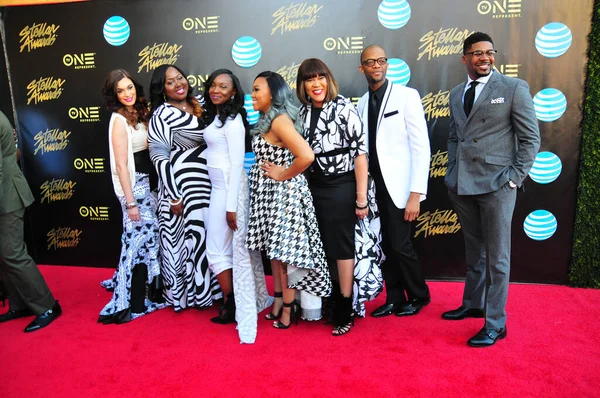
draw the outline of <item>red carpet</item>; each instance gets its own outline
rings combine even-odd
[[[278,396],[321,397],[325,396],[448,397],[600,397],[600,305],[600,290],[575,289],[561,286],[511,285],[508,306],[508,338],[485,350],[466,347],[466,340],[482,327],[482,320],[443,321],[439,314],[460,304],[463,283],[430,282],[432,301],[418,316],[405,318],[359,319],[350,334],[332,338],[328,324],[303,322],[286,330],[276,330],[260,316],[257,342],[253,345],[240,345],[233,326],[214,325],[207,320],[217,312],[213,309],[205,311],[189,310],[177,314],[168,308],[123,325],[96,324],[97,314],[110,297],[97,283],[113,273],[108,269],[43,266],[42,271],[63,308],[63,315],[48,328],[29,334],[22,333],[30,318],[0,324],[0,397],[193,397]],[[384,301],[381,297],[366,306],[370,311]]]

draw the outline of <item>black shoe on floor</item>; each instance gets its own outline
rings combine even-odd
[[[396,310],[393,311],[396,316],[410,316],[415,315],[419,313],[421,309],[430,303],[431,299],[430,295],[425,296],[427,297],[421,299],[417,298],[412,299],[408,301],[408,302],[401,306]]]
[[[507,335],[507,331],[506,327],[499,329],[489,329],[484,327],[474,336],[468,340],[467,344],[472,347],[486,347],[494,345],[497,340],[504,339]]]
[[[467,308],[461,305],[458,309],[447,311],[442,314],[442,318],[446,320],[461,320],[467,318],[484,318],[484,313],[482,309]]]
[[[62,314],[62,309],[57,300],[54,305],[49,309],[43,313],[36,316],[32,322],[25,328],[24,332],[32,332],[47,326],[51,323]]]
[[[28,309],[24,309],[22,310],[9,310],[7,313],[0,315],[0,323],[6,322],[12,320],[25,317],[31,316],[35,315]]]
[[[371,314],[371,316],[376,317],[383,317],[391,315],[394,311],[398,310],[406,303],[387,303],[383,305],[374,310]]]

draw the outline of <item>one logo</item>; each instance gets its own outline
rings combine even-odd
[[[540,241],[548,239],[556,232],[558,224],[554,215],[550,212],[546,210],[535,210],[525,218],[523,226],[525,234],[533,240]]]
[[[458,28],[448,28],[444,29],[442,26],[436,33],[432,30],[421,37],[420,42],[422,43],[419,47],[420,52],[417,58],[417,62],[426,56],[428,60],[442,56],[461,54],[463,49],[463,43],[466,37],[468,37],[470,33],[468,29],[461,30]]]
[[[401,59],[397,58],[389,58],[388,61],[388,65],[387,78],[395,84],[399,84],[403,86],[407,85],[411,77],[411,73],[410,68],[406,62]]]
[[[438,149],[436,153],[431,156],[430,167],[430,178],[437,178],[445,176],[447,171],[448,154],[447,150],[443,152]]]
[[[252,104],[252,99],[250,94],[246,94],[244,97],[244,108],[246,109],[247,115],[247,120],[249,124],[249,125],[253,125],[257,123],[259,119],[260,116],[259,111],[255,111]]]
[[[105,39],[110,45],[115,46],[120,46],[126,43],[130,36],[130,27],[127,21],[123,17],[119,16],[111,16],[105,23],[103,27],[103,34]]]
[[[457,214],[452,210],[437,209],[433,211],[427,211],[423,213],[417,218],[414,237],[421,235],[425,238],[436,235],[440,235],[453,234],[457,232],[461,229]]]
[[[207,74],[203,75],[201,74],[197,74],[195,75],[188,75],[187,77],[188,83],[190,87],[195,88],[197,87],[200,91],[204,90],[204,85],[210,76]]]
[[[93,107],[72,107],[68,110],[68,114],[70,118],[74,120],[78,120],[83,123],[90,122],[100,122],[100,106],[95,106]]]
[[[330,51],[336,51],[340,55],[355,54],[359,54],[363,51],[364,47],[364,36],[352,36],[350,37],[329,37],[324,40],[323,45],[325,50]]]
[[[296,82],[298,71],[299,65],[292,61],[292,64],[288,66],[283,66],[276,72],[283,77],[288,85],[289,85],[290,89],[295,90],[297,85]]]
[[[442,91],[440,90],[436,93],[431,92],[424,96],[421,100],[424,111],[427,121],[434,119],[442,118],[450,116],[449,99],[450,91]]]
[[[215,33],[219,32],[219,20],[220,16],[204,16],[206,17],[185,18],[182,23],[183,29],[187,31],[193,31],[197,34],[211,33]]]
[[[379,4],[377,15],[380,23],[385,27],[389,29],[399,29],[406,25],[411,16],[411,9],[409,3],[405,0],[384,0]]]
[[[558,22],[554,22],[546,25],[541,28],[536,35],[535,40],[535,44],[536,48],[541,55],[548,58],[557,58],[567,52],[571,45],[572,41],[572,34],[569,28],[563,24]]]
[[[533,99],[536,115],[539,121],[550,122],[557,120],[563,115],[567,108],[567,101],[565,95],[557,89],[553,88],[546,88],[536,94]]]
[[[355,107],[356,109],[358,106],[358,102],[360,101],[361,97],[351,97],[349,98],[352,103]]]
[[[499,97],[491,100],[491,104],[503,104],[505,102],[505,98],[503,97]]]
[[[105,160],[104,158],[76,158],[73,163],[74,167],[78,170],[82,170],[86,173],[103,173],[105,170],[104,164]]]
[[[500,67],[498,68],[497,68],[500,72],[506,76],[513,77],[518,77],[519,75],[519,70],[520,64],[503,64],[498,66]]]
[[[92,221],[105,221],[109,220],[109,207],[105,206],[81,206],[79,209],[79,214],[83,217],[88,219]]]
[[[41,78],[32,80],[27,86],[27,105],[29,105],[32,101],[34,105],[41,102],[53,100],[59,98],[64,90],[63,86],[66,81],[66,79],[50,77]]]
[[[494,18],[516,18],[521,17],[521,6],[522,0],[481,0],[477,6],[477,10],[480,14],[485,15],[490,15]]]
[[[52,202],[71,199],[74,193],[74,189],[77,183],[73,181],[62,179],[52,179],[54,180],[45,181],[40,187],[40,194],[41,198],[40,202],[42,203],[46,202],[50,203]]]
[[[253,152],[246,152],[244,158],[244,162],[243,166],[246,173],[247,174],[248,174],[252,166],[255,162],[255,156]]]
[[[70,248],[77,247],[81,240],[81,236],[83,231],[69,227],[58,227],[50,230],[47,234],[47,250],[53,249],[55,250],[63,248]]]
[[[260,61],[262,54],[262,48],[259,42],[254,38],[250,36],[243,36],[236,40],[232,47],[231,54],[234,62],[239,66],[245,68],[249,68],[255,65]]]
[[[95,61],[95,53],[80,53],[78,54],[65,54],[63,57],[63,64],[68,67],[72,67],[75,69],[89,69],[96,68]]]
[[[44,23],[34,24],[33,25],[24,27],[19,34],[20,39],[19,40],[20,48],[19,52],[23,52],[25,50],[28,52],[40,48],[52,46],[55,42],[58,35],[57,32],[61,25],[59,25]]]
[[[64,150],[68,145],[71,132],[69,131],[57,129],[45,129],[47,130],[38,132],[34,137],[34,156],[39,153],[43,155],[49,152],[60,151]]]
[[[556,180],[562,172],[562,163],[559,157],[552,152],[544,151],[537,154],[533,165],[529,173],[530,178],[534,181],[540,184],[548,184]]]
[[[158,66],[166,64],[175,64],[179,57],[179,52],[183,46],[176,44],[169,44],[169,42],[156,44],[155,42],[152,46],[146,46],[139,52],[138,69],[139,74],[144,68],[146,73],[157,68]]]
[[[271,34],[272,35],[278,32],[281,34],[291,31],[309,28],[315,25],[318,17],[318,13],[323,7],[316,4],[309,5],[307,2],[295,4],[293,3],[288,6],[283,6],[273,13],[273,18]]]

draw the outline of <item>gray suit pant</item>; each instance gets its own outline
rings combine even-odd
[[[516,189],[511,189],[506,183],[502,188],[494,192],[478,195],[458,195],[449,190],[449,197],[453,204],[460,221],[465,242],[467,273],[463,297],[463,306],[467,308],[483,309],[485,314],[485,328],[500,329],[506,326],[506,313],[505,308],[507,299],[510,273],[511,235],[511,226],[516,200]]]
[[[23,219],[25,208],[0,216],[0,274],[9,297],[10,309],[18,311],[29,308],[34,314],[38,315],[48,310],[55,304],[55,300],[37,266],[28,253],[24,240]]]

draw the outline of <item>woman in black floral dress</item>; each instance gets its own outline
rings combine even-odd
[[[334,328],[333,335],[338,336],[349,332],[352,324],[352,298],[355,269],[355,227],[358,219],[363,219],[369,215],[369,203],[367,199],[368,181],[368,170],[366,137],[362,129],[361,121],[355,108],[349,100],[338,94],[338,85],[329,68],[319,59],[312,58],[304,61],[299,67],[296,88],[298,97],[302,104],[299,119],[302,123],[302,134],[315,153],[315,160],[309,170],[309,185],[313,198],[322,239],[327,258],[335,261],[339,282],[339,289],[336,293],[333,317]]]

